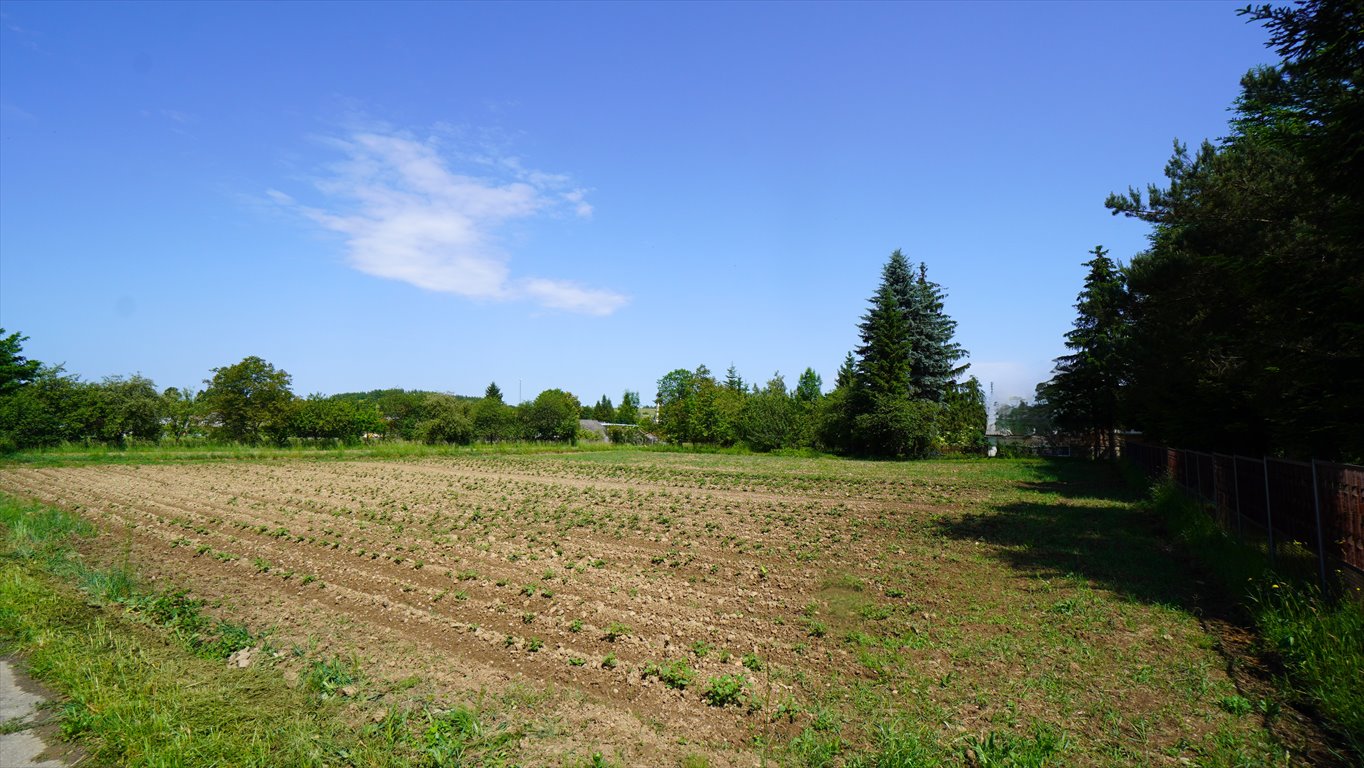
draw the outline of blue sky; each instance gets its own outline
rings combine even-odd
[[[290,372],[298,394],[404,387],[478,394],[494,379],[511,398],[559,386],[588,402],[632,388],[650,402],[662,374],[704,363],[719,375],[732,363],[751,382],[782,372],[790,384],[810,365],[831,385],[890,252],[899,247],[942,285],[974,372],[1004,401],[1046,378],[1072,320],[1087,251],[1100,242],[1124,262],[1144,246],[1146,226],[1110,216],[1101,204],[1107,193],[1158,180],[1175,138],[1191,142],[1223,135],[1241,74],[1274,58],[1262,29],[1235,16],[1236,2],[983,3],[384,4],[34,3],[5,0],[0,14],[0,326],[29,335],[28,354],[89,379],[140,372],[163,386],[200,386],[212,369],[255,354]]]

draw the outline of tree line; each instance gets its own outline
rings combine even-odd
[[[203,440],[247,444],[287,444],[292,441],[355,444],[369,437],[461,445],[479,441],[532,440],[573,442],[577,439],[580,404],[576,396],[559,389],[547,389],[530,402],[508,405],[494,382],[480,398],[399,389],[301,397],[293,394],[291,374],[255,356],[213,370],[203,389],[157,388],[151,379],[138,375],[88,382],[23,355],[24,336],[0,330],[0,452],[70,443],[125,445],[134,442]]]
[[[984,393],[975,377],[959,381],[967,366],[958,364],[967,354],[954,340],[956,323],[944,312],[942,287],[927,279],[926,264],[912,269],[902,251],[894,251],[882,271],[882,281],[858,327],[861,344],[846,356],[832,391],[824,394],[821,377],[808,367],[790,389],[779,372],[762,385],[746,383],[732,364],[721,381],[705,366],[671,371],[658,381],[657,405],[660,432],[670,442],[726,446],[742,444],[757,452],[789,448],[809,448],[853,455],[912,459],[939,452],[979,452],[985,448],[986,411]]]
[[[1151,223],[1150,246],[1123,268],[1096,247],[1077,305],[1078,317],[1065,342],[1070,352],[1057,360],[1052,379],[1038,387],[1037,402],[1010,416],[1034,416],[1040,408],[1059,429],[1087,435],[1099,454],[1112,453],[1114,433],[1123,427],[1170,445],[1219,452],[1364,461],[1364,156],[1364,10],[1357,1],[1312,0],[1292,6],[1262,6],[1239,11],[1270,30],[1270,45],[1283,58],[1277,65],[1254,68],[1242,78],[1227,137],[1193,151],[1178,141],[1164,173],[1167,184],[1108,196],[1110,212]]]
[[[953,339],[955,324],[943,311],[943,294],[921,264],[916,273],[897,249],[883,270],[882,282],[858,328],[862,343],[845,360],[832,392],[824,393],[820,376],[808,367],[791,388],[779,372],[762,385],[746,383],[732,365],[720,381],[705,366],[672,371],[658,381],[656,417],[645,417],[638,392],[624,391],[619,408],[606,395],[589,407],[564,390],[548,389],[527,403],[509,405],[494,382],[480,398],[398,389],[300,397],[293,393],[291,374],[255,356],[215,369],[202,390],[158,387],[140,374],[88,382],[23,356],[24,335],[0,333],[0,451],[68,444],[206,440],[244,444],[353,443],[372,438],[459,444],[521,440],[577,442],[580,418],[605,422],[612,442],[638,443],[657,438],[678,444],[728,446],[743,445],[755,451],[806,448],[865,456],[918,457],[939,452],[976,452],[984,449],[985,397],[976,378],[958,381],[966,366],[957,364],[966,354]]]

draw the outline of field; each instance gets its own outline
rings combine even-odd
[[[1110,470],[1079,463],[1026,461],[888,463],[626,451],[513,455],[468,454],[400,461],[284,460],[0,468],[0,491],[78,512],[101,531],[82,554],[93,562],[126,565],[159,586],[187,589],[214,613],[266,636],[268,664],[291,682],[326,662],[355,672],[336,692],[351,723],[381,723],[400,711],[468,705],[516,733],[509,755],[524,764],[557,764],[590,758],[623,765],[820,765],[911,752],[924,763],[1110,765],[1279,764],[1296,736],[1276,729],[1278,707],[1247,690],[1221,649],[1226,635],[1196,581]]]

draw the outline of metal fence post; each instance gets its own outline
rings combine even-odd
[[[1196,494],[1201,503],[1204,499],[1202,494],[1201,473],[1201,458],[1198,453],[1194,453],[1195,472]]]
[[[1327,588],[1327,578],[1326,555],[1324,547],[1324,536],[1320,503],[1317,467],[1317,461],[1314,457],[1311,464],[1312,468],[1313,498],[1316,524],[1317,544],[1317,549],[1319,564],[1319,578],[1321,587],[1324,593]]]
[[[1265,500],[1268,541],[1268,551],[1271,568],[1274,566],[1275,556],[1275,548],[1272,518],[1272,504],[1270,494],[1269,468],[1267,456],[1262,456],[1262,462],[1264,470]]]
[[[1239,459],[1234,453],[1232,456],[1233,469],[1234,497],[1234,508],[1237,520],[1238,537],[1238,541],[1244,542],[1244,538],[1242,518],[1239,502]]]

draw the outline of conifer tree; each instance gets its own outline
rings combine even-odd
[[[912,300],[906,308],[913,330],[911,340],[912,356],[911,385],[917,398],[941,403],[952,389],[955,381],[970,366],[957,364],[967,353],[953,340],[957,323],[944,312],[944,293],[939,285],[926,278],[926,264],[920,262],[918,275],[912,287]]]
[[[1047,389],[1047,396],[1059,425],[1066,430],[1088,433],[1094,456],[1112,458],[1115,454],[1115,435],[1118,422],[1119,390],[1123,380],[1123,343],[1125,332],[1124,308],[1126,293],[1123,276],[1102,245],[1092,249],[1093,258],[1084,264],[1090,269],[1076,304],[1078,314],[1073,329],[1066,334],[1066,346],[1074,353],[1057,358],[1053,378]]]

